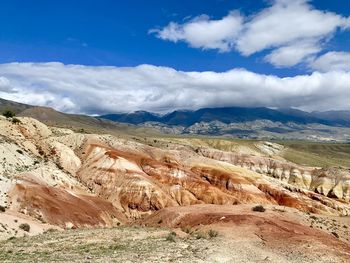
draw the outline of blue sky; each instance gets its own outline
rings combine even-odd
[[[333,79],[350,78],[350,2],[346,0],[294,0],[193,0],[189,1],[133,0],[124,1],[92,0],[77,1],[11,0],[0,3],[0,97],[28,103],[49,106],[63,111],[93,114],[122,111],[145,110],[162,112],[175,109],[223,106],[240,106],[295,107],[310,110],[344,109],[348,107],[344,99],[349,99],[345,81],[335,83]],[[108,105],[98,106],[101,97],[105,97],[110,94],[123,94],[125,103],[116,103],[117,98],[109,98]],[[84,106],[78,97],[86,90],[89,95]],[[124,67],[129,67],[127,72],[133,79],[121,78],[119,74],[126,74]],[[86,76],[84,80],[75,76],[72,72]],[[343,95],[334,99],[334,92]],[[108,72],[114,74],[109,78],[104,76]],[[105,93],[97,95],[102,86]],[[208,92],[199,95],[202,89]],[[193,99],[193,93],[200,97]],[[334,83],[331,89],[328,83]],[[332,96],[326,95],[332,90]]]
[[[167,66],[186,71],[201,71],[206,70],[223,71],[238,67],[242,67],[255,72],[268,74],[287,75],[292,75],[304,72],[305,68],[301,66],[279,69],[263,61],[265,51],[246,57],[242,56],[236,51],[220,53],[215,50],[202,50],[188,47],[186,43],[174,43],[159,40],[152,35],[148,34],[149,29],[164,26],[171,21],[182,22],[184,18],[194,17],[203,14],[207,14],[213,19],[219,19],[227,15],[230,10],[237,10],[249,16],[268,6],[268,1],[226,0],[159,1],[155,0],[143,1],[139,0],[119,1],[96,0],[73,1],[62,0],[54,1],[38,0],[34,1],[22,0],[0,1],[0,22],[2,26],[0,32],[0,62],[46,62],[57,61],[67,64],[126,66],[135,66],[141,64],[147,64]],[[345,0],[324,1],[312,1],[312,5],[323,10],[332,11],[347,17],[350,13],[350,2]],[[350,32],[339,33],[327,44],[329,49],[349,51],[350,45]]]

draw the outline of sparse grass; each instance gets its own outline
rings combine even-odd
[[[52,228],[50,228],[46,230],[45,229],[44,233],[53,233],[58,231],[59,230]]]
[[[175,232],[170,232],[166,237],[166,241],[173,242],[177,241],[175,240],[177,239],[175,239],[177,235],[176,234]]]
[[[154,262],[154,258],[164,259],[170,256],[173,262],[179,262],[186,258],[186,262],[193,262],[198,260],[198,256],[204,255],[205,247],[195,239],[177,237],[174,232],[159,228],[137,228],[124,226],[116,228],[106,229],[82,229],[53,232],[49,231],[40,235],[29,237],[18,237],[12,240],[0,241],[0,262],[107,262]],[[197,256],[193,254],[193,249],[184,249],[184,244],[196,250]],[[166,235],[172,236],[170,241],[165,239]]]
[[[350,167],[350,144],[322,143],[306,142],[277,142],[287,147],[282,156],[286,159],[290,161],[295,163],[304,165],[320,167],[341,166],[345,166]]]

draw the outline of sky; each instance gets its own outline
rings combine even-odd
[[[252,107],[293,107],[311,111],[316,110],[350,109],[350,2],[346,0],[250,0],[186,0],[169,1],[153,0],[143,1],[139,0],[117,1],[99,0],[53,1],[5,0],[0,2],[0,97],[34,105],[48,106],[68,113],[100,114],[141,110],[163,113],[178,109],[197,109],[203,107],[241,106]]]

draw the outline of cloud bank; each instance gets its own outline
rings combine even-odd
[[[49,106],[61,111],[73,113],[98,114],[144,110],[163,113],[176,109],[195,109],[203,107],[241,106],[290,107],[296,107],[309,110],[350,109],[350,72],[342,71],[334,71],[323,73],[315,72],[309,75],[301,75],[293,77],[283,78],[271,75],[261,75],[242,69],[235,69],[224,72],[188,72],[178,71],[171,68],[148,65],[142,65],[135,67],[101,67],[74,65],[66,65],[59,63],[12,63],[8,64],[0,64],[0,97],[34,105]]]
[[[248,56],[266,50],[271,53],[265,57],[266,61],[278,67],[288,67],[312,60],[323,49],[325,44],[339,30],[345,30],[350,28],[350,18],[339,15],[335,13],[316,9],[311,6],[308,0],[272,0],[270,6],[251,16],[245,16],[237,11],[232,11],[226,16],[217,20],[212,20],[208,15],[202,15],[184,23],[171,22],[166,26],[160,29],[152,29],[149,33],[154,33],[159,39],[175,42],[182,41],[187,43],[192,47],[204,49],[216,49],[222,52],[227,52],[235,50],[244,56]]]

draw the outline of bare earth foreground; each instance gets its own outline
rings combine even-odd
[[[184,137],[180,138],[146,137],[142,135],[87,133],[81,130],[53,127],[29,117],[20,117],[16,121],[0,117],[0,241],[0,262],[7,262],[345,262],[350,262],[350,171],[347,165],[320,166],[312,164],[298,152],[293,150],[292,159],[290,147],[273,142],[257,141],[232,141],[228,140]],[[319,154],[317,160],[322,160],[323,155]]]
[[[227,206],[207,205],[198,205],[179,209],[169,208],[156,213],[140,225],[105,228],[61,231],[50,229],[42,234],[31,237],[27,236],[9,239],[0,243],[0,262],[7,262],[331,262],[349,262],[350,257],[349,230],[349,218],[341,218],[342,221],[324,217],[318,217],[301,213],[297,210],[279,207],[269,206],[265,212],[253,212],[248,205]],[[340,239],[320,229],[324,228],[341,235]],[[317,221],[324,223],[317,227]]]

